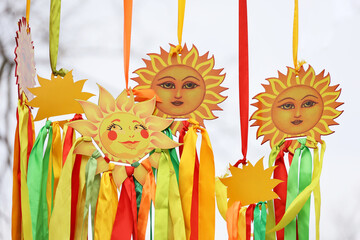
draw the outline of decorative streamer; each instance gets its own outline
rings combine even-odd
[[[264,202],[259,202],[256,206],[254,210],[254,240],[265,240],[265,236],[266,220],[267,215],[266,210],[266,206]]]
[[[76,140],[71,149],[67,157],[67,159],[61,173],[54,201],[54,206],[49,226],[49,239],[70,239],[70,232],[71,210],[71,187],[70,189],[71,183],[72,170],[74,163],[76,154],[74,154],[75,148],[80,144],[84,142],[90,142],[92,138],[86,137],[81,137]]]
[[[194,163],[196,154],[195,152],[197,136],[197,132],[199,129],[202,135],[202,140],[200,152],[199,179],[199,239],[214,239],[215,209],[215,198],[214,194],[215,190],[215,178],[214,161],[211,144],[207,132],[204,128],[200,127],[198,123],[192,119],[188,119],[192,125],[184,138],[184,149],[181,157],[179,169],[179,186],[183,209],[186,231],[186,239],[190,239],[191,229],[190,225],[192,192],[193,181]]]
[[[95,160],[101,156],[100,152],[97,149],[92,155],[88,162],[86,166],[85,174],[86,184],[86,197],[84,210],[83,221],[87,221],[88,217],[89,206],[91,206],[91,213],[92,235],[94,239],[94,226],[95,210],[96,208],[99,191],[100,185],[100,175],[96,173],[97,165],[97,161]]]
[[[133,0],[124,0],[124,41],[123,45],[124,53],[124,72],[125,76],[126,90],[129,91],[128,85],[129,79],[129,68],[130,56],[131,36],[132,15]]]
[[[60,24],[61,4],[61,0],[51,0],[50,11],[49,35],[49,43],[50,63],[52,71],[52,72],[55,76],[59,75],[63,77],[66,76],[64,75],[68,72],[67,70],[62,68],[58,71],[56,70],[58,53],[59,40]]]
[[[130,167],[126,166],[126,172],[128,177],[123,182],[119,200],[115,219],[112,231],[111,238],[113,240],[124,240],[131,239],[131,235],[133,240],[137,240],[137,211],[136,196],[134,180],[133,174],[134,172],[134,167],[130,166]]]
[[[112,176],[112,171],[114,167],[114,163],[109,163],[109,170],[103,173],[101,179],[99,195],[97,203],[95,218],[95,239],[111,239],[111,235],[117,209],[118,199],[117,187],[116,186]]]
[[[239,212],[239,218],[237,223],[238,225],[238,238],[242,239],[246,239],[246,217],[247,207],[245,206],[246,207],[242,207]]]
[[[254,214],[255,204],[250,204],[247,209],[246,214],[246,240],[250,240],[251,236],[251,224],[254,218]]]
[[[48,209],[46,196],[48,167],[51,147],[52,139],[52,130],[51,121],[48,120],[45,126],[41,129],[35,142],[29,158],[27,181],[29,192],[29,200],[31,216],[32,228],[33,239],[47,239],[49,234],[48,223]],[[44,155],[44,147],[45,141],[48,136],[48,141],[46,149]]]
[[[27,0],[26,3],[26,19],[27,25],[29,25],[30,11],[31,0]]]
[[[227,229],[229,237],[229,240],[237,240],[238,238],[238,234],[239,230],[238,226],[239,218],[239,213],[242,206],[241,205],[240,201],[237,201],[229,207],[226,213]]]

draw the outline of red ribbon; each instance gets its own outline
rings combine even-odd
[[[286,153],[290,153],[288,154],[289,162],[290,165],[293,157],[293,155],[288,149],[292,142],[291,140],[286,140],[288,141],[285,141],[279,153],[276,158],[275,162],[275,166],[277,166],[274,171],[274,179],[278,179],[283,181],[274,188],[274,192],[279,196],[279,199],[274,199],[275,220],[276,224],[281,220],[285,212],[286,206],[287,184],[287,171],[285,166],[284,155]],[[284,240],[284,229],[282,229],[276,232],[277,238],[279,240]]]
[[[249,205],[246,211],[246,240],[250,240],[251,236],[251,224],[253,220],[254,216],[254,212],[255,204],[250,204],[252,205]]]
[[[122,186],[120,197],[118,204],[116,215],[111,236],[111,240],[126,240],[130,239],[133,234],[133,240],[137,240],[137,208],[135,186],[133,176],[134,171],[134,167],[125,166],[128,177],[123,183]]]
[[[192,199],[191,212],[190,221],[191,229],[190,240],[197,240],[198,238],[198,213],[199,205],[198,207],[199,197],[199,163],[197,151],[196,150],[195,161],[194,173],[193,184]],[[184,137],[187,131],[188,131],[189,123],[188,121],[183,121],[183,125],[184,125],[180,132],[179,139],[179,143],[184,143]],[[183,145],[180,145],[179,147],[180,159],[183,151]]]
[[[247,5],[246,0],[240,0],[239,3],[239,94],[240,116],[241,133],[242,147],[242,151],[243,157],[246,161],[247,152],[248,138],[248,132],[249,110],[249,81],[248,58],[248,41],[247,18]]]
[[[73,142],[73,138],[74,130],[72,127],[68,127],[65,135],[63,147],[63,165],[64,165],[68,154],[72,146]],[[82,119],[82,115],[80,114],[75,114],[74,118],[70,120],[70,122],[73,121],[77,120],[81,120]]]

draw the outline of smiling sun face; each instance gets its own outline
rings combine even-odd
[[[120,94],[116,100],[112,96],[112,95],[99,85],[100,94],[99,97],[99,104],[97,105],[87,101],[78,100],[84,110],[87,120],[77,120],[68,124],[83,135],[92,137],[104,154],[112,161],[117,161],[131,163],[139,160],[155,148],[168,149],[179,146],[179,144],[173,141],[161,132],[170,125],[172,121],[158,117],[152,115],[155,105],[155,99],[135,104],[133,94],[128,99],[126,89]]]
[[[252,126],[258,126],[257,137],[264,136],[263,143],[270,140],[271,147],[277,144],[283,139],[287,137],[291,137],[310,136],[317,141],[321,141],[321,135],[327,135],[334,132],[328,128],[331,125],[338,125],[333,119],[337,118],[342,112],[335,109],[343,103],[336,102],[340,94],[341,90],[336,90],[338,86],[330,86],[330,75],[324,76],[324,71],[317,76],[310,65],[306,72],[302,66],[297,76],[294,69],[288,67],[288,72],[286,76],[279,72],[279,77],[267,79],[271,85],[263,85],[266,91],[253,97],[259,101],[252,105],[258,108],[251,117],[251,120],[256,120]]]
[[[138,69],[134,72],[140,76],[134,79],[138,84],[134,90],[152,89],[162,101],[157,103],[154,115],[166,118],[180,118],[184,119],[193,118],[203,126],[203,119],[211,120],[216,118],[212,111],[222,109],[217,105],[227,99],[219,94],[227,88],[219,86],[225,78],[225,74],[220,74],[223,69],[214,69],[214,57],[208,58],[208,54],[200,56],[195,46],[188,50],[185,44],[180,56],[176,54],[171,55],[161,48],[161,54],[149,54],[151,60],[144,60],[146,67]],[[182,126],[179,121],[172,124],[172,130],[174,134],[179,131]]]

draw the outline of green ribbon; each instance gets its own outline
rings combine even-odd
[[[49,163],[49,159],[52,141],[52,130],[51,121],[48,120],[44,127],[42,127],[35,142],[29,157],[27,181],[29,192],[29,199],[32,228],[33,239],[48,239],[49,234],[48,223],[48,209],[46,195],[47,183],[47,179]],[[44,148],[45,140],[48,135],[48,140],[46,149],[44,155]]]
[[[312,160],[310,151],[306,145],[306,139],[298,139],[301,145],[300,148],[296,149],[289,171],[288,180],[287,190],[286,209],[287,210],[292,202],[298,195],[301,192],[311,183],[312,171]],[[310,195],[309,198],[300,211],[298,215],[298,225],[299,239],[309,239],[309,226],[310,204]],[[296,239],[297,234],[296,231],[296,216],[285,228],[285,240],[289,240]],[[300,175],[299,172],[299,159],[301,155],[300,170]]]
[[[179,182],[179,161],[176,150],[177,149],[173,148],[168,150],[170,155],[170,158],[174,168],[178,184]],[[169,127],[163,131],[171,140],[173,140],[172,133]]]
[[[51,0],[50,13],[49,34],[49,46],[50,62],[52,71],[55,76],[59,75],[63,77],[64,77],[68,70],[64,69],[63,68],[58,71],[56,69],[58,53],[59,40],[60,24],[61,2],[61,0]]]
[[[159,160],[159,163],[157,175],[157,182],[155,200],[155,228],[154,239],[160,240],[163,239],[168,239],[168,231],[169,225],[168,227],[169,211],[169,187],[170,171],[168,155],[162,151],[161,156]]]
[[[96,150],[94,152],[87,163],[85,170],[86,190],[86,197],[84,209],[83,225],[84,225],[84,221],[88,219],[89,204],[90,206],[91,204],[91,214],[92,234],[93,238],[91,239],[94,239],[94,221],[96,206],[97,201],[100,187],[100,174],[96,174],[97,164],[97,160],[95,160],[101,156],[100,151]]]
[[[256,206],[254,210],[254,240],[265,240],[266,221],[267,215],[265,202],[259,202]],[[260,209],[260,204],[261,206],[261,212]]]
[[[140,205],[141,203],[142,192],[143,186],[135,179],[137,178],[134,178],[135,190],[136,194],[137,210],[137,215],[139,212]]]

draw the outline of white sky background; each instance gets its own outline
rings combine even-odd
[[[336,121],[341,125],[330,127],[335,133],[324,138],[327,144],[321,181],[322,204],[321,213],[321,239],[357,239],[360,235],[356,228],[360,222],[360,218],[352,208],[360,197],[358,169],[357,138],[360,132],[357,122],[360,116],[359,99],[360,83],[358,77],[360,46],[360,0],[300,0],[299,7],[299,50],[298,59],[307,61],[319,74],[323,69],[330,73],[332,85],[340,84],[342,91],[339,101],[346,103],[338,109],[345,111]],[[116,96],[125,88],[122,48],[123,44],[123,1],[69,1],[63,0],[58,63],[58,68],[73,69],[74,80],[88,79],[84,89],[98,95],[97,82]],[[226,76],[223,86],[230,88],[223,93],[229,98],[219,106],[225,111],[214,113],[220,118],[205,122],[214,150],[217,176],[222,175],[229,163],[233,164],[241,157],[238,97],[238,3],[234,0],[197,0],[187,1],[183,35],[183,42],[189,46],[196,45],[201,55],[208,52],[215,57],[215,68],[224,68]],[[292,42],[293,0],[253,0],[248,2],[250,85],[250,98],[263,90],[261,84],[267,83],[266,78],[277,76],[277,70],[286,73],[286,66],[292,66]],[[134,0],[130,68],[130,72],[144,66],[141,58],[148,58],[146,53],[159,53],[159,46],[169,50],[168,43],[177,44],[177,1],[161,0],[154,1]],[[33,1],[31,10],[30,23],[35,49],[35,57],[37,72],[41,77],[50,78],[51,69],[48,54],[48,41],[47,36],[50,1]],[[261,145],[261,139],[256,140],[256,128],[251,127],[249,133],[248,158],[254,163],[263,156],[267,159],[270,152],[269,143]],[[14,39],[19,15],[10,20],[1,17],[0,32],[9,42],[7,53],[13,54],[15,43]],[[8,171],[4,176],[8,181],[1,181],[0,190],[0,208],[11,218],[11,175]],[[225,222],[217,214],[216,231],[216,239],[225,239],[227,235]],[[0,238],[10,239],[10,221],[2,221],[0,225]],[[310,239],[314,239],[314,214],[312,210]],[[37,131],[44,125],[43,121],[35,126]],[[25,8],[25,1],[21,1],[18,8]],[[256,109],[250,106],[250,116]],[[130,81],[130,86],[135,86],[135,82]],[[10,131],[15,132],[15,123]],[[0,99],[4,93],[2,85]],[[97,102],[96,96],[90,101]],[[14,94],[16,90],[14,77]],[[250,103],[256,102],[250,99]]]

